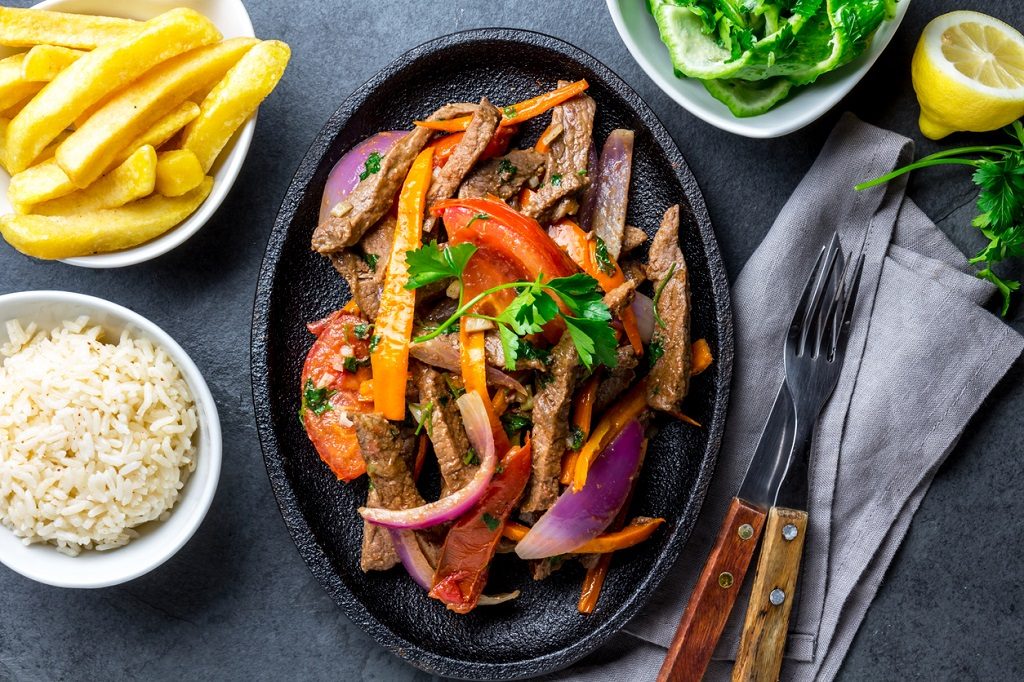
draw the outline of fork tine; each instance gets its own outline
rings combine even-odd
[[[805,324],[805,320],[809,309],[808,305],[818,278],[818,274],[822,266],[826,253],[827,247],[822,247],[817,257],[795,310],[789,333],[791,338],[795,334],[799,334]]]
[[[820,333],[820,322],[821,304],[824,299],[824,292],[833,285],[837,260],[837,256],[841,253],[839,245],[838,234],[834,233],[832,240],[829,245],[825,265],[820,272],[804,317],[801,330],[798,354],[802,355],[807,350],[807,342],[810,331],[814,328],[816,333]]]
[[[816,343],[817,353],[826,355],[831,359],[835,351],[841,322],[842,312],[845,308],[846,297],[849,291],[848,284],[848,276],[853,262],[852,251],[844,260],[845,264],[837,281],[837,285],[823,319],[823,324]]]
[[[859,257],[853,272],[852,280],[849,286],[849,294],[844,302],[842,313],[841,322],[839,326],[839,334],[835,348],[841,352],[845,352],[845,345],[848,340],[852,319],[857,297],[859,293],[859,287],[866,255],[862,252]]]

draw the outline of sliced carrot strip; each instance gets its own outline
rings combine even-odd
[[[713,362],[713,357],[708,343],[706,339],[702,338],[695,341],[692,345],[692,353],[691,376],[698,375],[707,369]]]
[[[500,123],[501,127],[515,125],[545,113],[554,107],[584,92],[589,86],[586,80],[580,80],[519,103],[502,108],[502,119]],[[439,131],[454,132],[465,131],[473,117],[468,115],[451,119],[438,121],[414,121],[415,125]]]
[[[582,585],[581,594],[578,604],[578,612],[585,614],[591,614],[596,607],[601,590],[611,562],[612,553],[601,554],[595,565],[588,569]]]
[[[596,372],[577,394],[574,399],[572,417],[572,423],[583,432],[584,439],[589,436],[592,424],[593,409],[597,391],[600,381],[600,375]],[[561,483],[567,485],[572,481],[579,452],[579,449],[567,451],[563,459],[560,479]]]
[[[646,400],[646,380],[642,380],[631,388],[629,392],[606,413],[605,413],[581,450],[577,459],[572,482],[572,489],[578,492],[585,485],[590,466],[599,453],[615,438],[625,425],[642,414],[647,409]]]
[[[607,533],[591,540],[573,551],[574,554],[602,554],[629,548],[641,543],[650,537],[665,520],[661,518],[636,519],[624,528],[620,530]],[[507,521],[503,533],[504,537],[514,542],[519,542],[528,532],[530,528],[518,523]]]
[[[431,180],[433,149],[427,148],[418,155],[405,180],[398,202],[398,219],[378,314],[375,321],[374,338],[378,341],[371,355],[371,364],[375,380],[373,385],[374,409],[390,420],[400,421],[405,418],[405,399],[409,352],[415,305],[415,292],[404,289],[409,278],[406,252],[420,248],[426,196]]]

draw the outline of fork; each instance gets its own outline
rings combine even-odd
[[[862,253],[853,266],[843,256],[836,233],[827,247],[822,249],[809,277],[787,335],[784,353],[787,385],[795,416],[794,435],[788,464],[768,518],[732,679],[736,682],[741,680],[774,681],[778,679],[807,526],[807,479],[810,448],[815,423],[838,381],[842,368],[864,260]]]

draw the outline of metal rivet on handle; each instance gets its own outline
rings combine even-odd
[[[738,535],[741,540],[748,540],[753,537],[754,532],[753,527],[749,524],[742,524],[738,529]]]
[[[777,606],[781,605],[785,600],[785,594],[780,588],[776,588],[771,591],[769,598],[772,605]]]
[[[734,584],[734,579],[733,575],[729,572],[723,572],[719,575],[718,580],[720,587],[725,588],[729,588]]]
[[[787,541],[791,541],[795,539],[798,534],[798,530],[796,526],[792,524],[786,524],[782,530],[782,534],[783,538]]]

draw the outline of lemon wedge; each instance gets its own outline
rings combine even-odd
[[[937,140],[955,131],[990,131],[1008,124],[1024,115],[1024,36],[1011,26],[988,15],[971,11],[955,11],[937,17],[926,26],[919,40],[912,61],[912,81],[921,109],[919,124],[923,135]]]

